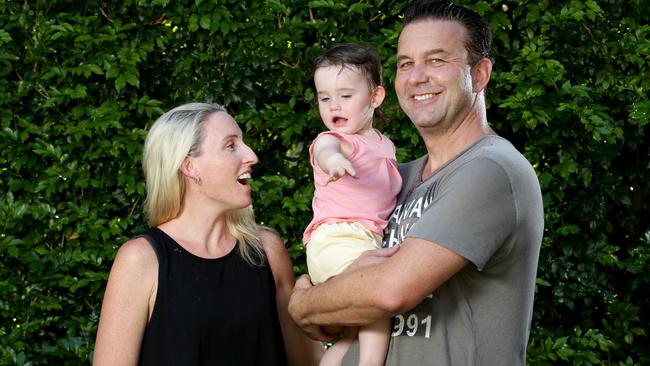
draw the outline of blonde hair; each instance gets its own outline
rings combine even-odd
[[[143,168],[146,182],[147,192],[145,204],[148,221],[151,226],[158,226],[174,218],[179,214],[186,188],[186,180],[180,169],[182,163],[187,156],[197,156],[201,155],[200,146],[204,138],[204,123],[210,115],[219,112],[226,112],[223,106],[213,103],[189,103],[177,107],[167,112],[156,120],[149,131],[144,145],[143,156]],[[264,261],[264,253],[259,232],[260,228],[255,221],[252,206],[226,213],[226,221],[229,232],[238,240],[240,253],[243,259],[252,265],[261,265]]]

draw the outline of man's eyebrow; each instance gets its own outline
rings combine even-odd
[[[448,54],[450,53],[446,50],[442,48],[435,48],[437,49],[432,49],[425,52],[424,55],[426,57],[437,54]],[[405,59],[410,59],[411,57],[404,55],[398,55],[396,60],[399,62]]]
[[[426,56],[430,56],[436,54],[448,54],[450,53],[446,50],[442,48],[436,48],[438,49],[433,49],[426,52],[425,55]]]
[[[410,57],[403,55],[398,55],[396,59],[397,62],[407,59],[410,59]]]

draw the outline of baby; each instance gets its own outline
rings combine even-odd
[[[319,284],[340,273],[365,251],[380,248],[383,230],[395,205],[402,181],[396,165],[395,147],[389,139],[373,127],[374,110],[381,105],[385,96],[385,90],[381,82],[381,64],[376,54],[364,46],[347,44],[332,47],[316,59],[314,79],[320,115],[328,130],[319,134],[310,147],[311,163],[314,171],[315,191],[312,203],[314,217],[304,232],[303,239],[306,249],[308,270],[313,284]],[[360,365],[384,365],[390,337],[390,318],[382,321],[358,328],[360,347]],[[357,329],[346,329],[343,338],[327,350],[320,365],[340,365],[345,354],[357,334]]]

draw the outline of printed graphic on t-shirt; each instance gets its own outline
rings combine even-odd
[[[407,197],[407,201],[398,203],[388,220],[388,224],[384,232],[383,248],[401,244],[410,229],[420,218],[425,210],[426,211],[434,199],[434,193],[436,186],[436,182],[432,182],[427,188],[424,194],[414,197]]]
[[[432,327],[432,315],[426,310],[432,307],[431,303],[434,301],[434,294],[430,294],[415,308],[408,312],[395,316],[393,326],[392,336],[397,336],[420,337],[430,338]]]
[[[404,202],[398,202],[398,204],[389,218],[389,222],[384,232],[384,238],[383,247],[390,247],[401,244],[412,226],[420,219],[422,215],[430,206],[434,199],[434,195],[436,183],[434,182],[425,189],[423,194],[418,194],[417,190],[411,193]],[[410,311],[399,315],[395,316],[393,326],[392,336],[422,337],[429,338],[431,332],[433,319],[431,314],[428,310],[432,309],[432,302],[435,301],[435,293],[427,296],[420,304]]]

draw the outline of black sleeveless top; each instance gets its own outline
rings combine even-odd
[[[225,256],[215,259],[200,258],[188,252],[160,229],[154,228],[144,234],[156,252],[159,264],[158,285],[154,308],[149,322],[144,333],[140,356],[139,365],[172,366],[217,365],[286,365],[286,355],[276,308],[274,279],[268,264],[261,267],[250,265],[241,258],[237,246]]]

